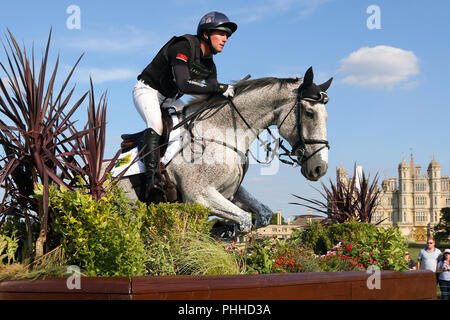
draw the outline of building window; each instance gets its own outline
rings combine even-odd
[[[418,196],[420,197],[416,197],[415,200],[415,204],[418,205],[425,205],[426,203],[426,198],[422,196]]]
[[[434,222],[438,222],[438,216],[436,210],[434,213]]]
[[[403,212],[403,222],[407,222],[407,219],[406,212]]]
[[[425,183],[416,183],[415,186],[415,191],[425,191]]]
[[[446,205],[449,206],[450,206],[450,198],[446,198]]]
[[[434,200],[434,205],[437,205],[437,198],[435,195]]]
[[[373,216],[372,221],[375,222],[375,223],[380,221],[382,217],[382,213],[380,212],[375,212]]]
[[[434,183],[434,191],[436,191],[437,190],[436,183],[435,181]]]
[[[406,205],[406,196],[404,196],[403,199],[403,205]]]
[[[392,197],[387,197],[386,201],[387,199],[387,206],[391,206],[392,202]]]
[[[272,228],[272,230],[273,232],[277,232],[277,228]]]
[[[415,221],[418,222],[425,222],[426,220],[425,212],[416,212],[415,215]]]
[[[403,183],[403,191],[406,192],[406,185],[407,184]]]
[[[406,172],[403,172],[403,178],[406,178]]]

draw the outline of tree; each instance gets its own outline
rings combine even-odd
[[[440,221],[434,228],[434,236],[435,240],[441,241],[444,240],[444,241],[449,239],[450,237],[450,207],[446,207],[441,209],[441,217]]]
[[[5,192],[0,204],[0,227],[9,215],[18,216],[26,222],[28,255],[32,256],[32,226],[38,223],[40,228],[39,235],[35,243],[35,256],[39,257],[49,250],[49,241],[54,233],[51,226],[55,214],[49,209],[49,185],[56,184],[71,190],[84,186],[92,197],[99,199],[104,195],[103,185],[120,152],[116,153],[103,174],[101,169],[106,141],[106,96],[102,95],[96,108],[92,80],[90,91],[86,92],[72,105],[71,100],[75,87],[67,93],[66,88],[76,67],[81,59],[82,54],[78,59],[66,78],[62,80],[60,89],[56,89],[59,56],[50,77],[47,81],[47,63],[51,38],[51,30],[40,65],[35,62],[34,47],[30,56],[25,48],[21,49],[9,29],[7,42],[9,53],[5,45],[6,63],[0,62],[0,67],[7,76],[0,80],[0,147],[0,186]],[[76,119],[74,115],[89,93],[88,121],[82,130],[75,128]]]

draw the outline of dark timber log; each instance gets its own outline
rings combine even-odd
[[[101,299],[105,300],[118,299],[136,300],[140,299],[161,300],[187,300],[191,299],[200,300],[206,299],[217,300],[327,300],[373,300],[380,299],[387,300],[410,299],[417,300],[437,298],[437,286],[435,274],[429,271],[406,271],[402,272],[382,271],[380,281],[380,289],[368,289],[367,280],[371,275],[365,272],[342,272],[254,275],[219,276],[183,276],[116,278],[81,278],[81,288],[69,290],[66,284],[67,278],[50,278],[43,280],[6,280],[0,283],[0,299]]]

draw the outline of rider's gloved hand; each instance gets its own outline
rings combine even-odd
[[[230,98],[234,97],[234,86],[225,84],[220,84],[219,87],[219,92],[221,92],[226,98]]]

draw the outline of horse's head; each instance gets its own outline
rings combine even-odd
[[[320,85],[314,84],[312,67],[310,67],[305,74],[303,81],[296,91],[297,97],[294,105],[291,104],[284,107],[279,119],[278,126],[280,135],[290,143],[292,147],[291,156],[297,157],[297,161],[301,166],[301,173],[309,180],[316,181],[326,173],[328,168],[328,146],[326,125],[327,115],[325,105],[328,101],[328,96],[326,92],[332,82],[332,78]]]

